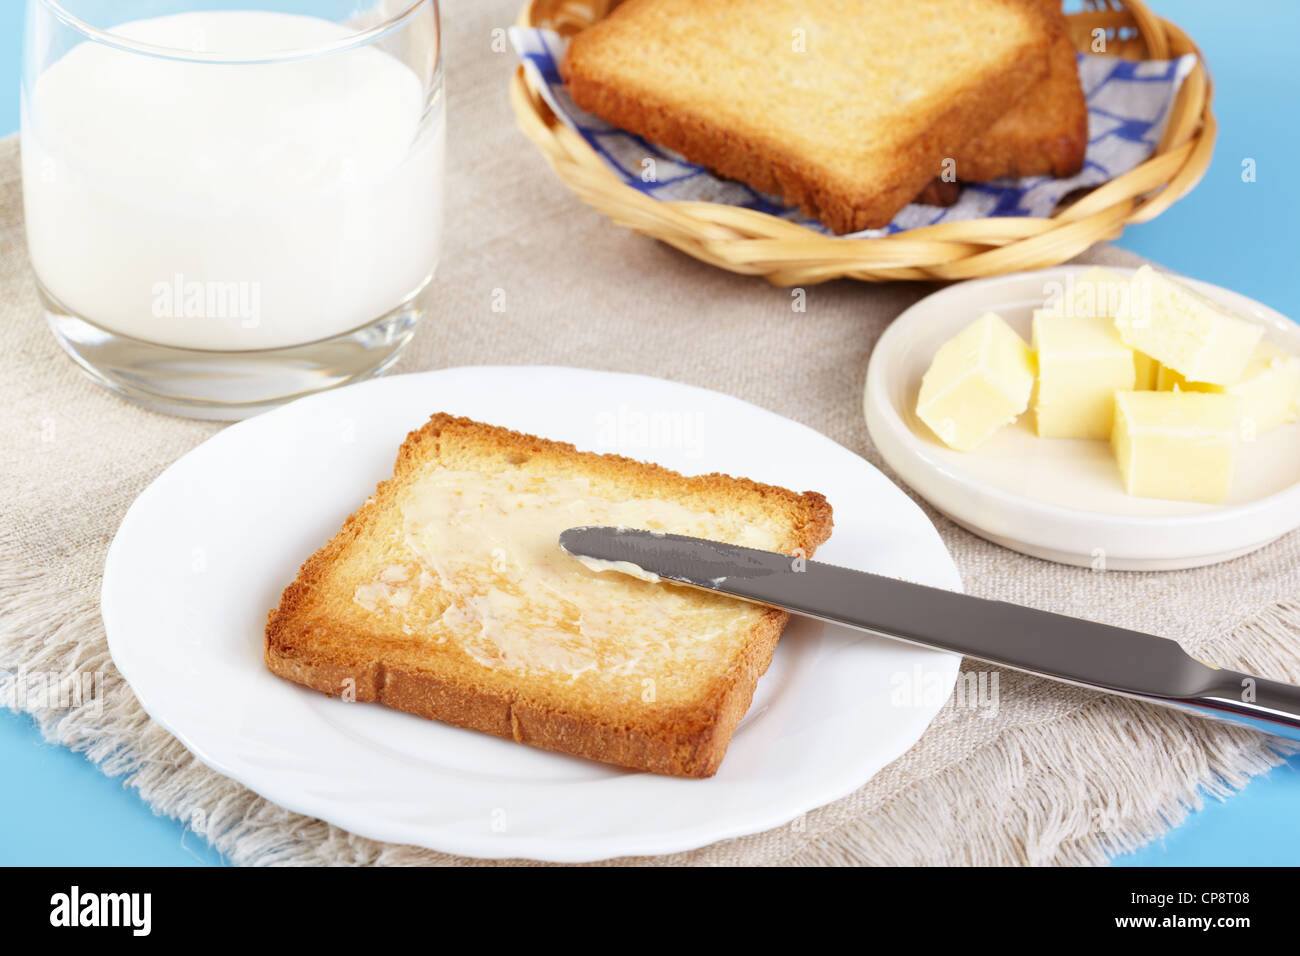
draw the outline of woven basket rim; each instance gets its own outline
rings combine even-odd
[[[1197,185],[1209,165],[1218,127],[1211,108],[1212,81],[1199,47],[1177,25],[1154,14],[1143,0],[1091,0],[1091,8],[1068,15],[1075,46],[1098,30],[1107,31],[1107,54],[1132,59],[1170,59],[1191,52],[1197,59],[1170,106],[1163,137],[1153,153],[1138,166],[1094,188],[1048,217],[993,217],[938,224],[872,238],[831,236],[764,212],[717,203],[652,198],[621,181],[582,138],[558,119],[519,65],[509,90],[520,129],[539,147],[561,180],[584,201],[620,225],[670,244],[689,255],[729,271],[763,276],[780,285],[799,285],[846,277],[868,281],[960,279],[1047,267],[1069,260],[1095,243],[1117,238],[1128,225],[1153,219]],[[604,13],[605,0],[528,0],[517,19],[522,26],[550,25],[570,34]]]

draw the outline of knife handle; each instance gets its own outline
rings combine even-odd
[[[1208,692],[1186,701],[1187,708],[1220,720],[1224,720],[1295,741],[1300,741],[1300,687],[1293,685],[1232,671],[1216,671],[1214,685]]]

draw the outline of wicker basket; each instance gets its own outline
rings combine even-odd
[[[1051,218],[999,217],[938,224],[878,238],[836,238],[758,211],[718,203],[656,200],[621,182],[581,137],[560,122],[519,67],[512,82],[511,99],[521,129],[538,145],[560,178],[582,199],[619,224],[663,241],[698,259],[734,272],[761,275],[779,285],[802,285],[843,277],[872,281],[970,278],[1056,265],[1070,259],[1096,242],[1117,238],[1127,224],[1151,220],[1193,188],[1209,165],[1217,127],[1211,108],[1211,82],[1195,43],[1177,26],[1154,15],[1141,0],[1090,0],[1087,9],[1068,18],[1078,48],[1088,50],[1095,28],[1107,30],[1106,53],[1133,59],[1168,59],[1187,53],[1197,53],[1197,64],[1178,90],[1162,140],[1151,157],[1135,168],[1056,210]],[[520,14],[519,23],[573,34],[608,12],[612,0],[531,0]]]

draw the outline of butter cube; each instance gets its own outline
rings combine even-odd
[[[1062,297],[1047,310],[1050,314],[1088,318],[1105,317],[1112,320],[1127,308],[1126,303],[1131,302],[1133,283],[1129,277],[1094,265],[1068,284]],[[1156,389],[1159,362],[1142,352],[1133,349],[1136,389]]]
[[[1122,338],[1131,347],[1148,355],[1192,381],[1228,385],[1239,379],[1263,333],[1262,326],[1241,319],[1184,285],[1158,273],[1149,266],[1143,266],[1134,275],[1132,294],[1115,317]]]
[[[1121,338],[1112,321],[1105,317],[1080,317],[1058,316],[1039,310],[1032,316],[1033,347],[1037,355],[1039,375],[1035,410],[1037,435],[1044,438],[1108,439],[1112,431],[1115,391],[1134,389],[1136,380],[1135,353]]]
[[[1127,493],[1136,496],[1217,503],[1225,501],[1232,485],[1242,400],[1231,395],[1177,391],[1121,391],[1115,397],[1115,419],[1111,442]]]
[[[916,412],[944,443],[955,449],[965,451],[972,449],[1025,411],[1034,385],[1035,365],[1033,353],[1020,336],[1000,317],[991,312],[984,314],[940,347],[922,381]]]
[[[1158,386],[1162,390],[1193,391],[1234,395],[1242,400],[1241,440],[1248,441],[1284,424],[1297,421],[1300,416],[1300,358],[1285,352],[1268,342],[1261,342],[1257,347],[1240,379],[1231,385],[1219,385],[1190,381],[1171,369],[1161,369]]]

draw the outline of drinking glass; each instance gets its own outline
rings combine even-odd
[[[48,323],[63,348],[95,381],[145,406],[191,418],[243,418],[292,398],[378,374],[394,362],[422,315],[441,244],[446,139],[437,0],[28,0],[22,92],[22,159],[27,241]]]

